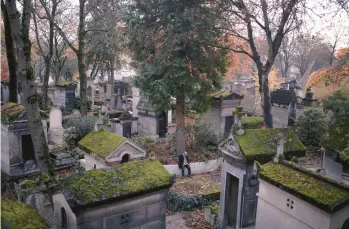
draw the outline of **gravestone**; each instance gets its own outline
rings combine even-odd
[[[58,108],[53,108],[51,111],[49,116],[50,120],[50,125],[48,133],[49,135],[49,141],[55,144],[59,145],[63,145],[64,141],[63,140],[63,136],[64,130],[62,126],[62,113],[60,109]]]
[[[81,114],[79,110],[77,109],[75,109],[72,111],[73,115],[80,115]]]

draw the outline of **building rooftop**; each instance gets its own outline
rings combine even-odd
[[[78,146],[87,153],[94,154],[98,157],[104,159],[113,151],[119,146],[127,139],[123,137],[104,129],[100,129],[100,130],[96,132],[94,131],[91,132],[78,142]]]
[[[272,159],[272,157],[276,154],[277,150],[277,142],[278,140],[277,135],[281,133],[285,134],[284,154],[287,159],[293,156],[302,156],[305,154],[306,148],[300,141],[296,135],[291,129],[287,128],[276,128],[274,129],[246,129],[243,135],[239,136],[234,133],[234,137],[238,143],[242,152],[244,156],[247,161],[252,161],[256,160],[262,162],[266,162]]]
[[[10,121],[16,119],[25,109],[25,107],[24,106],[20,104],[12,103],[11,102],[6,104],[1,107],[1,120],[4,121]]]
[[[143,160],[138,160],[103,169],[92,170],[81,173],[76,173],[62,178],[59,182],[65,196],[69,204],[72,208],[81,206],[101,204],[106,202],[122,200],[147,193],[167,188],[168,188],[173,184],[171,176],[159,161],[148,159]]]
[[[76,87],[77,83],[78,82],[73,81],[67,82],[69,81],[60,81],[58,82],[54,85],[61,87],[67,87],[71,86],[72,87]]]
[[[339,210],[349,204],[349,188],[325,177],[320,176],[310,171],[303,169],[299,166],[296,166],[289,163],[278,163],[270,162],[259,167],[258,173],[260,178],[284,190],[329,213],[333,213]]]
[[[5,229],[7,224],[13,229],[48,229],[51,227],[47,223],[33,207],[27,204],[2,198],[1,201],[1,224]]]
[[[217,91],[211,92],[208,96],[215,99],[225,98],[231,95],[232,95],[232,98],[230,99],[241,99],[244,97],[242,96],[232,92],[221,90],[222,91]]]

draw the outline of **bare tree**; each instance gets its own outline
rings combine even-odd
[[[285,77],[289,76],[290,67],[294,64],[294,55],[296,47],[295,42],[295,37],[294,33],[290,33],[286,36],[285,36],[282,42],[280,47],[280,51],[277,57],[275,64],[280,70],[281,76],[285,78]]]
[[[60,33],[55,33],[54,36],[54,54],[52,58],[52,62],[53,62],[52,66],[52,70],[54,77],[54,81],[57,83],[59,80],[68,57],[65,54],[65,52],[67,48],[66,42],[63,40],[59,34]]]
[[[260,87],[259,91],[261,95],[263,103],[263,110],[265,127],[269,128],[273,128],[273,118],[271,112],[271,106],[268,82],[268,77],[285,35],[299,26],[299,16],[303,13],[302,9],[303,5],[301,0],[286,0],[282,1],[274,0],[253,0],[251,1],[237,0],[222,1],[218,1],[218,6],[222,11],[223,17],[222,28],[226,34],[244,40],[249,46],[249,51],[240,46],[230,46],[226,48],[237,53],[242,53],[247,55],[255,62],[257,69]],[[261,56],[256,47],[255,39],[260,36],[264,36],[268,44],[268,53],[266,57]]]
[[[16,47],[18,60],[18,74],[23,92],[23,102],[25,106],[28,123],[34,147],[36,160],[40,168],[42,174],[47,174],[54,175],[54,170],[50,159],[48,146],[42,124],[39,109],[39,97],[36,91],[36,87],[34,81],[33,69],[31,63],[31,43],[29,37],[29,31],[32,8],[31,0],[23,0],[23,11],[22,15],[18,12],[15,0],[6,0],[6,6],[10,21],[12,36]]]
[[[42,102],[42,109],[46,110],[48,107],[48,85],[51,67],[50,67],[54,49],[54,26],[52,22],[48,20],[48,30],[49,31],[45,30],[46,25],[38,25],[38,21],[37,16],[40,17],[40,12],[41,6],[38,6],[36,1],[34,1],[33,20],[34,24],[34,28],[38,49],[41,55],[44,60],[45,70],[43,78],[43,88],[42,93],[43,91]],[[59,0],[52,0],[50,6],[52,18],[55,18],[56,13],[58,5],[61,1]],[[41,19],[46,20],[47,19]],[[47,35],[45,35],[48,34],[48,38]],[[45,45],[45,47],[42,46]]]
[[[13,39],[12,39],[10,22],[7,10],[5,4],[4,0],[1,0],[1,9],[3,18],[4,30],[5,39],[6,51],[7,61],[9,68],[9,101],[12,102],[17,103],[17,83],[17,63],[14,44],[13,43]]]
[[[47,17],[57,30],[63,38],[72,51],[76,54],[78,60],[78,64],[80,84],[80,111],[82,115],[87,115],[87,86],[86,74],[85,51],[86,53],[85,47],[86,33],[88,32],[85,27],[86,18],[88,11],[86,8],[87,0],[79,0],[79,15],[78,38],[78,48],[75,47],[72,41],[70,41],[65,33],[52,16],[45,1],[41,0],[40,1],[44,8],[46,12]]]

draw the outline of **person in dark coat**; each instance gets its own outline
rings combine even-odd
[[[181,169],[182,173],[183,178],[184,176],[184,169],[187,168],[188,172],[188,176],[191,177],[191,171],[189,159],[187,153],[188,152],[185,152],[179,156],[179,160],[178,164],[180,169]]]

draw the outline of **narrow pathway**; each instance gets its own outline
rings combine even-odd
[[[182,214],[178,213],[177,214],[168,216],[166,216],[166,229],[190,229],[185,225],[185,221]]]

